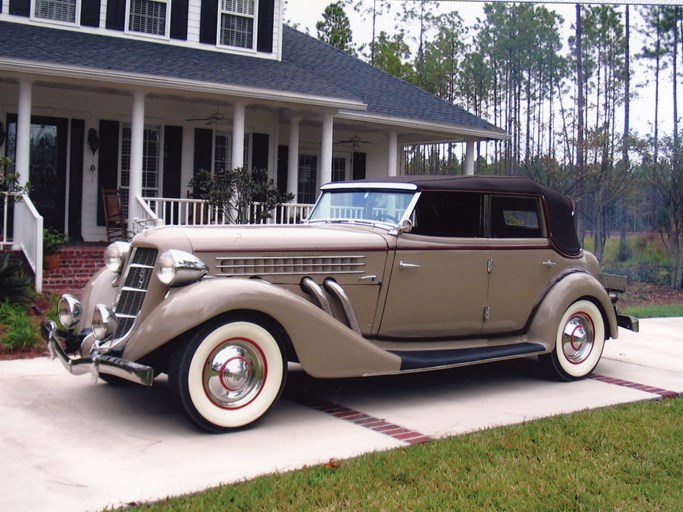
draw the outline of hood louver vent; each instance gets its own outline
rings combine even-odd
[[[311,275],[356,274],[363,273],[364,262],[365,256],[355,255],[351,256],[306,256],[249,258],[241,257],[217,257],[216,268],[217,276],[229,277],[238,276],[255,276],[296,275],[300,274]]]

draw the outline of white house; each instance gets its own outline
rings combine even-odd
[[[125,189],[131,219],[141,214],[145,197],[185,198],[194,170],[227,167],[265,168],[281,189],[293,193],[298,203],[313,203],[320,185],[328,181],[401,174],[402,146],[430,142],[463,142],[466,146],[466,172],[472,172],[475,141],[505,138],[504,132],[471,114],[283,24],[283,0],[0,0],[0,155],[11,156],[22,179],[32,183],[31,200],[47,226],[67,232],[72,238],[94,241],[106,239],[102,221],[101,188]],[[18,210],[14,218],[26,215]]]

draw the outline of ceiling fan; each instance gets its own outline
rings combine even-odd
[[[358,149],[361,144],[371,144],[371,141],[362,139],[356,132],[353,136],[347,139],[341,140],[334,143],[336,145],[351,144],[352,149]]]
[[[221,124],[225,119],[225,114],[221,113],[219,108],[217,108],[216,112],[211,113],[205,117],[197,118],[189,118],[185,121],[206,121],[205,125]]]

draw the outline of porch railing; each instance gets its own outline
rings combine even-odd
[[[9,220],[10,204],[14,203],[14,198],[13,194],[5,192],[0,192],[0,204],[2,207],[2,223],[0,226],[0,248],[5,248],[13,243],[12,238],[9,234]]]
[[[229,222],[225,214],[218,209],[210,206],[206,200],[199,199],[166,198],[152,197],[139,198],[145,204],[147,219],[138,219],[135,223],[140,225],[141,230],[156,224],[152,221],[158,220],[162,225],[202,225],[225,224]],[[297,224],[307,217],[313,205],[309,204],[289,203],[282,204],[269,211],[267,218],[262,218],[263,205],[259,203],[254,203],[249,207],[248,223],[271,224]]]
[[[22,199],[14,204],[14,223],[13,244],[21,248],[27,261],[34,273],[35,281],[35,288],[37,292],[42,292],[43,270],[43,217],[39,214],[28,195],[23,195]],[[7,226],[3,226],[3,234],[4,230]],[[13,198],[7,200],[13,200]]]

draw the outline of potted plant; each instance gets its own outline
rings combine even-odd
[[[43,246],[44,268],[48,270],[53,270],[59,267],[61,260],[58,250],[68,241],[68,237],[63,233],[51,228],[48,228],[43,230]]]

